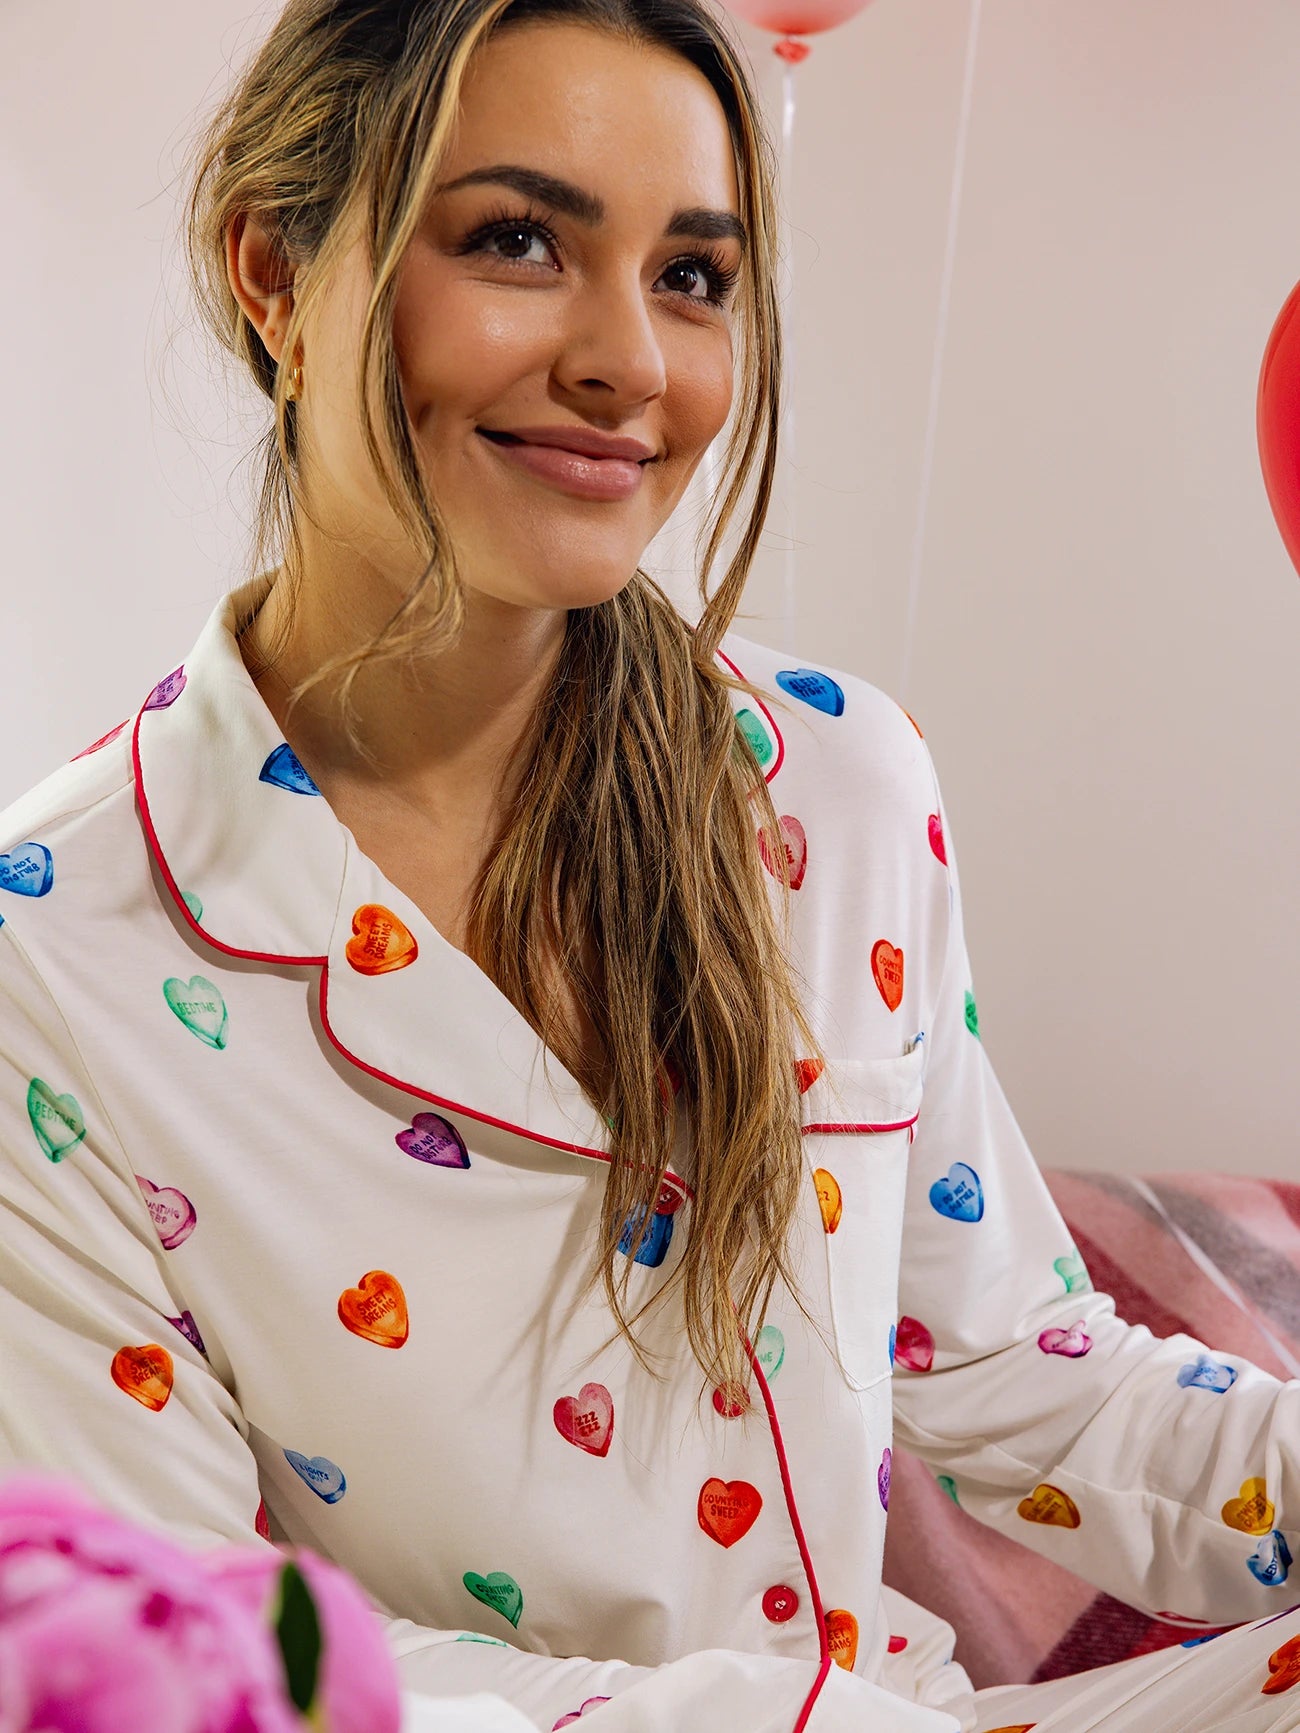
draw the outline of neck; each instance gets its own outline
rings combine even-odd
[[[284,651],[274,668],[265,664],[286,612],[286,589],[279,576],[240,643],[244,659],[265,702],[322,794],[360,799],[377,794],[381,780],[383,800],[417,809],[424,818],[490,826],[513,797],[520,771],[520,749],[558,660],[565,633],[566,611],[522,608],[469,591],[464,630],[454,644],[432,656],[387,661],[359,670],[351,692],[358,733],[379,764],[378,772],[350,746],[336,712],[337,679],[332,678],[311,689],[290,713],[289,689],[327,661],[371,639],[401,601],[399,587],[376,571],[354,572],[344,579],[309,568],[304,574]]]

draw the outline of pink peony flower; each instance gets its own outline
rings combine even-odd
[[[0,1733],[240,1733],[302,1733],[306,1724],[287,1695],[285,1662],[273,1627],[286,1555],[278,1549],[228,1548],[192,1553],[100,1509],[72,1482],[23,1474],[0,1484]],[[360,1592],[345,1574],[311,1554],[293,1555],[314,1602],[323,1644],[312,1722],[325,1733],[398,1733],[401,1706],[396,1676],[378,1625]]]

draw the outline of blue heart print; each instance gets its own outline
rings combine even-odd
[[[287,743],[282,743],[269,754],[259,774],[259,780],[294,793],[311,796],[320,795],[319,790]]]
[[[1285,1536],[1281,1531],[1275,1529],[1261,1539],[1247,1561],[1247,1566],[1253,1576],[1265,1587],[1278,1586],[1286,1582],[1293,1560]]]
[[[801,668],[781,670],[776,675],[777,684],[784,691],[828,715],[838,717],[844,713],[845,695],[839,684],[827,675],[815,670]]]
[[[635,1253],[634,1261],[652,1268],[658,1267],[664,1261],[672,1238],[674,1217],[670,1214],[654,1214],[646,1237]],[[639,1206],[628,1216],[618,1243],[618,1250],[626,1256],[630,1253],[644,1213],[644,1206]]]
[[[40,843],[28,842],[0,856],[0,887],[20,895],[34,898],[46,895],[53,885],[53,867],[51,851]]]
[[[896,1357],[897,1333],[897,1325],[891,1325],[889,1331],[888,1347],[889,1355],[889,1361],[891,1368],[894,1366]]]
[[[1207,1354],[1201,1354],[1195,1363],[1184,1364],[1177,1373],[1177,1382],[1181,1387],[1202,1389],[1218,1393],[1225,1393],[1236,1380],[1237,1373],[1235,1368],[1215,1360]]]
[[[286,1449],[282,1452],[289,1464],[310,1489],[327,1504],[337,1503],[346,1493],[346,1478],[341,1468],[323,1456],[309,1458],[295,1451]]]
[[[981,1182],[975,1170],[967,1164],[959,1162],[951,1166],[946,1177],[936,1180],[930,1188],[929,1199],[932,1206],[938,1213],[954,1221],[974,1223],[981,1220],[984,1212],[984,1198]]]

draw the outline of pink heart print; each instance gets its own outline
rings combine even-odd
[[[1060,1355],[1064,1357],[1078,1358],[1087,1354],[1092,1346],[1092,1340],[1086,1333],[1083,1327],[1086,1320],[1080,1319],[1067,1329],[1053,1328],[1042,1331],[1038,1338],[1038,1345],[1044,1353]]]
[[[598,1383],[588,1383],[582,1387],[577,1397],[565,1395],[556,1401],[553,1412],[554,1422],[562,1437],[579,1448],[599,1457],[607,1456],[612,1438],[614,1415],[612,1398],[607,1388]]]
[[[882,1508],[888,1510],[891,1481],[892,1465],[892,1452],[890,1448],[886,1447],[883,1452],[882,1458],[878,1471],[878,1492]]]
[[[158,1233],[163,1248],[169,1250],[177,1248],[190,1236],[196,1224],[196,1213],[193,1205],[184,1194],[173,1188],[160,1188],[142,1176],[136,1175],[136,1179]]]
[[[578,1709],[563,1716],[553,1724],[552,1733],[559,1733],[559,1730],[570,1726],[576,1722],[590,1710],[611,1700],[608,1696],[598,1696],[587,1699]]]

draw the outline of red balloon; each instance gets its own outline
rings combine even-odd
[[[783,36],[812,34],[838,26],[865,9],[870,0],[728,0],[730,10],[755,25]]]
[[[1257,435],[1266,491],[1283,540],[1292,561],[1300,571],[1300,284],[1296,285],[1284,305],[1269,336],[1261,368],[1257,399]]]

